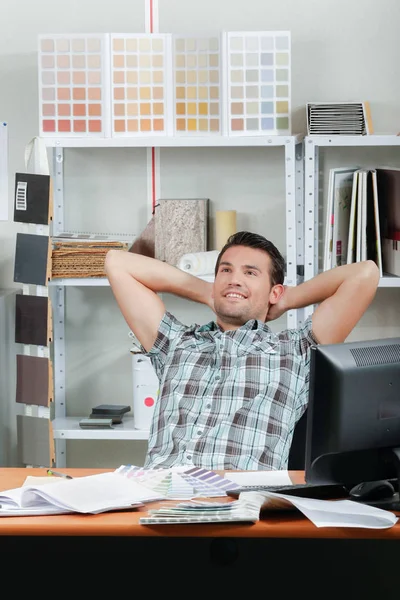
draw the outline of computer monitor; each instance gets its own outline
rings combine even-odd
[[[333,483],[343,484],[349,489],[360,483],[388,479],[398,482],[400,473],[400,338],[382,339],[316,346],[311,349],[311,358],[305,456],[305,481],[310,484]]]

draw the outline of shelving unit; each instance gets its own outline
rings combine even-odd
[[[354,136],[305,136],[304,141],[304,159],[305,163],[304,172],[305,181],[304,188],[305,192],[304,205],[304,280],[308,280],[318,274],[319,268],[319,258],[318,254],[319,240],[318,222],[320,193],[319,168],[319,148],[340,147],[400,147],[400,136],[392,135],[379,135]],[[400,288],[400,277],[386,275],[380,279],[379,287],[392,288]],[[304,319],[313,313],[313,306],[305,308]]]
[[[285,179],[286,233],[286,256],[287,270],[285,284],[296,285],[302,277],[303,257],[303,230],[304,220],[303,197],[304,182],[303,135],[284,136],[225,137],[221,136],[193,137],[174,137],[162,136],[158,137],[116,138],[43,138],[47,147],[52,149],[53,157],[53,181],[54,197],[53,236],[57,237],[64,232],[64,177],[63,172],[64,150],[70,148],[134,148],[223,147],[281,147],[284,155]],[[50,282],[51,291],[54,295],[53,302],[54,343],[53,352],[54,390],[54,409],[53,432],[56,443],[56,463],[58,467],[66,466],[65,449],[66,440],[78,439],[137,440],[147,440],[149,431],[135,429],[133,418],[127,418],[123,424],[111,430],[84,430],[79,427],[80,417],[66,417],[66,391],[65,302],[65,289],[69,286],[107,286],[109,281],[103,278],[90,279],[55,279]],[[297,327],[304,321],[304,309],[287,312],[287,327]]]

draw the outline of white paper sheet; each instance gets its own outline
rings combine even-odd
[[[5,516],[11,509],[15,515],[22,515],[33,509],[35,514],[47,514],[45,510],[49,509],[48,515],[60,512],[98,513],[113,510],[119,510],[141,505],[145,502],[156,500],[165,499],[164,495],[144,487],[138,483],[115,473],[109,472],[71,479],[56,478],[59,480],[50,485],[46,483],[39,485],[28,485],[13,489],[0,492],[0,516]]]
[[[392,512],[349,500],[322,500],[302,498],[295,496],[266,492],[261,492],[266,498],[266,502],[262,507],[268,509],[268,496],[286,500],[299,510],[318,527],[353,527],[358,528],[381,529],[390,528],[396,524],[398,517]]]
[[[226,478],[242,486],[247,485],[292,485],[293,483],[290,478],[287,470],[283,470],[281,471],[262,471],[230,472],[224,475]]]

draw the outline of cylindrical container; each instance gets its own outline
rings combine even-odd
[[[236,210],[227,210],[225,211],[216,211],[216,248],[219,252],[226,243],[230,235],[237,232],[236,214]]]
[[[135,429],[149,430],[154,410],[155,403],[159,393],[159,381],[149,358],[141,353],[137,352],[131,351],[132,359],[133,387],[133,413]]]

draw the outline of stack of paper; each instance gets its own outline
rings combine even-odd
[[[60,478],[57,482],[52,478],[48,478],[52,483],[27,484],[21,487],[0,492],[0,516],[19,516],[60,514],[73,512],[94,514],[109,511],[127,509],[141,506],[146,502],[165,499],[162,495],[143,486],[139,483],[115,473],[103,473],[94,475],[69,479]]]
[[[369,102],[353,102],[323,103],[307,103],[307,123],[309,135],[364,135],[372,133],[372,123],[369,106]]]
[[[227,522],[255,522],[259,520],[260,510],[262,500],[256,492],[246,492],[245,494],[241,494],[239,500],[228,503],[215,502],[195,501],[188,503],[181,503],[174,506],[164,506],[158,509],[148,511],[148,515],[139,519],[140,524],[163,524]]]

